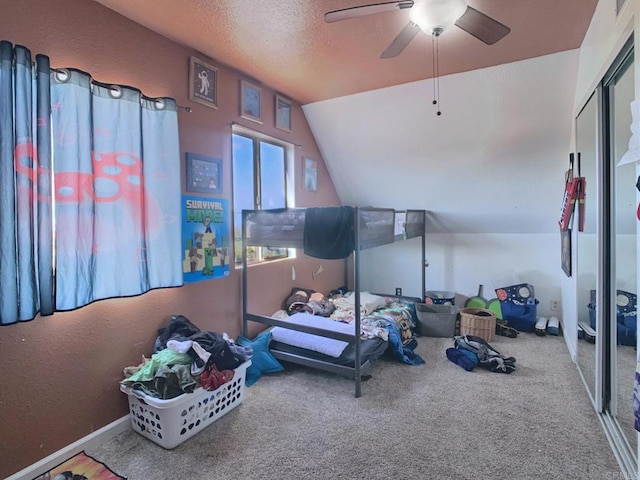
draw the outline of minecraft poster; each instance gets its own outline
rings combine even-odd
[[[182,264],[184,282],[189,283],[223,277],[227,277],[229,273],[229,261],[232,260],[230,248],[230,215],[227,199],[221,199],[183,195],[183,224],[182,233],[183,257]]]

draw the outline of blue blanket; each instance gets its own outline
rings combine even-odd
[[[389,334],[389,347],[396,358],[397,358],[404,363],[411,365],[418,365],[427,363],[422,357],[414,352],[414,350],[417,345],[415,338],[410,341],[407,345],[403,345],[402,342],[400,328],[396,322],[388,322],[385,328]]]

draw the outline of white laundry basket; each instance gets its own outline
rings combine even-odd
[[[240,404],[244,397],[246,369],[252,362],[247,361],[235,369],[233,379],[212,391],[199,387],[194,392],[166,400],[155,398],[121,384],[120,390],[128,395],[131,421],[133,430],[163,447],[167,449],[172,449],[208,426]]]

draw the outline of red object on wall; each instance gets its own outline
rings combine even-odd
[[[563,199],[559,224],[561,231],[567,231],[575,206],[575,202],[578,194],[579,183],[580,184],[579,178],[574,177],[573,167],[574,161],[574,154],[570,153],[570,167],[565,174],[565,189]]]
[[[570,167],[565,174],[565,189],[561,212],[561,217],[559,222],[560,230],[565,232],[569,227],[574,212],[576,202],[578,202],[579,231],[584,231],[585,215],[586,179],[580,176],[574,178],[574,154],[570,153]],[[580,175],[580,155],[578,152],[578,175]]]

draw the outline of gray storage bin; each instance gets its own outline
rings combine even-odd
[[[458,307],[451,305],[430,305],[419,303],[416,306],[416,313],[418,321],[417,328],[418,334],[423,336],[438,337],[451,337],[455,336],[457,319],[459,311]]]

